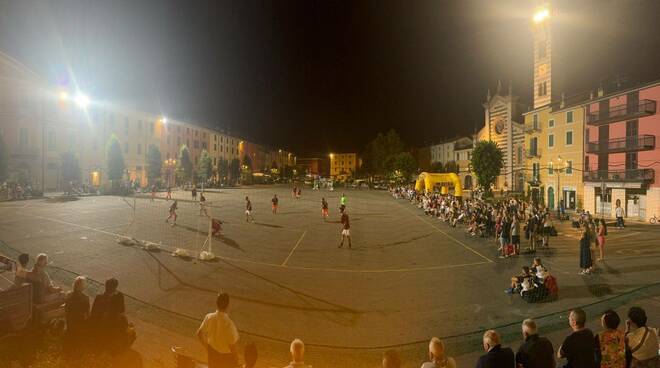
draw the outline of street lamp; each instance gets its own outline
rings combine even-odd
[[[550,12],[548,8],[544,7],[539,9],[534,13],[533,17],[533,21],[538,24],[541,23],[550,17]]]
[[[550,163],[553,167],[553,171],[557,171],[557,184],[556,188],[557,206],[557,210],[561,209],[560,208],[561,202],[561,197],[563,197],[563,193],[560,189],[560,173],[564,171],[568,166],[568,162],[564,162],[564,167],[561,167],[563,161],[561,157],[562,156],[558,156],[557,160],[558,166],[557,164],[557,169],[555,170],[553,161],[551,159]]]
[[[78,106],[79,107],[84,110],[87,108],[90,103],[90,98],[85,94],[79,91],[78,91],[76,95],[74,100],[75,102]]]
[[[176,165],[176,160],[174,159],[166,159],[164,162],[168,172],[168,186],[171,187],[173,186],[172,180],[172,176],[173,170]]]

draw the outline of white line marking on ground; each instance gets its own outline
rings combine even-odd
[[[282,266],[286,266],[286,265],[288,261],[295,251],[300,244],[305,235],[307,231],[306,229],[302,234],[289,254],[281,265]]]
[[[439,232],[443,234],[458,244],[482,258],[486,260],[489,263],[494,263],[494,261],[475,250],[467,245],[461,241],[450,235],[444,231],[436,225],[430,222],[423,217],[404,206],[403,207],[405,208],[419,219],[424,222],[436,229]]]
[[[229,262],[244,263],[277,268],[307,271],[328,272],[357,273],[382,273],[403,272],[428,271],[466,267],[488,264],[494,262],[490,260],[487,262],[478,262],[459,264],[442,265],[407,268],[383,269],[347,269],[306,267],[302,266],[289,266],[264,262],[221,256],[216,257]],[[81,228],[117,237],[123,237],[123,235],[95,228],[37,215],[29,214],[25,214],[28,216],[54,222]],[[164,244],[158,244],[162,247],[175,248]]]

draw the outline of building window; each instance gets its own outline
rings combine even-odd
[[[532,179],[535,182],[539,182],[540,174],[540,167],[539,163],[533,163]]]
[[[142,151],[142,147],[141,144],[138,144],[137,147],[137,154],[140,155],[141,155]]]
[[[548,164],[548,173],[549,175],[553,175],[554,174],[554,170],[553,163],[551,162],[549,163]]]
[[[27,149],[28,143],[28,132],[27,128],[20,128],[19,135],[19,146],[21,150],[23,150]]]
[[[573,132],[571,131],[567,131],[566,134],[566,145],[568,146],[573,144]]]
[[[202,142],[202,147],[203,149],[207,149],[207,144],[204,142]]]
[[[547,82],[544,81],[542,84],[543,88],[543,96],[546,96],[547,94]]]
[[[517,162],[520,166],[522,164],[523,156],[523,148],[522,146],[518,146],[517,151]],[[470,152],[468,152],[468,161],[470,158]]]
[[[537,92],[538,96],[543,96],[543,88],[541,83],[539,83],[538,86],[538,90]]]
[[[542,41],[538,43],[538,58],[541,59],[546,57],[546,53],[547,51],[546,46],[546,42],[544,41]]]
[[[573,161],[571,160],[567,160],[566,165],[566,173],[567,175],[571,175],[572,173],[573,167],[572,169],[573,163]]]
[[[554,134],[549,134],[548,137],[548,146],[549,148],[553,148],[554,146]]]
[[[534,129],[537,129],[538,127],[538,116],[539,115],[535,114],[533,116],[533,125]]]
[[[566,122],[568,123],[572,123],[573,121],[573,111],[568,111],[566,114]]]
[[[49,131],[48,134],[48,150],[51,151],[55,151],[56,149],[56,135],[55,131]]]
[[[554,128],[555,124],[555,123],[554,119],[550,119],[548,122],[548,127],[550,128]]]

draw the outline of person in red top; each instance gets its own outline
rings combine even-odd
[[[171,199],[171,187],[168,186],[167,191],[166,199],[168,200]]]
[[[254,222],[254,219],[252,215],[252,206],[248,196],[245,197],[246,203],[246,209],[245,213],[246,217],[246,222]]]
[[[328,216],[328,202],[324,199],[326,198],[322,198],[322,215],[325,222]]]
[[[342,233],[342,239],[339,248],[343,248],[344,240],[347,239],[348,241],[348,248],[352,248],[351,240],[350,235],[350,224],[349,217],[346,211],[342,212],[341,220],[342,226],[343,224],[341,235]]]

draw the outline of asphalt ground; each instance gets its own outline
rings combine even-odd
[[[55,267],[100,280],[117,276],[123,292],[160,311],[171,311],[194,322],[213,309],[215,294],[222,289],[232,296],[230,314],[244,335],[278,343],[301,337],[309,347],[334,351],[363,349],[377,351],[390,347],[403,349],[425,343],[431,335],[457,340],[473,332],[515,324],[527,317],[551,316],[576,306],[598,304],[639,289],[660,279],[659,227],[634,225],[622,230],[610,228],[606,246],[606,261],[599,264],[595,275],[578,276],[578,233],[560,224],[560,236],[551,238],[550,249],[537,253],[559,281],[560,299],[552,303],[528,304],[516,296],[504,295],[510,276],[518,273],[522,265],[530,265],[532,255],[499,260],[493,240],[474,238],[431,217],[404,200],[396,200],[382,191],[346,190],[354,249],[338,249],[341,227],[337,208],[341,192],[303,190],[302,199],[292,199],[288,187],[263,187],[246,189],[230,189],[206,193],[211,215],[224,221],[222,236],[212,241],[212,251],[220,258],[212,263],[171,257],[173,248],[186,248],[193,254],[202,249],[208,227],[208,218],[199,215],[199,204],[180,201],[177,227],[164,223],[170,202],[160,199],[107,197],[88,197],[73,201],[41,200],[0,204],[0,240],[13,249],[30,253],[48,252]],[[120,245],[116,241],[119,236],[130,236],[162,245],[159,253]],[[251,196],[256,223],[244,222],[245,195]],[[330,217],[327,222],[321,218],[320,203],[322,195],[330,202]],[[271,213],[270,200],[274,192],[281,198],[277,216]],[[188,200],[190,194],[178,192],[175,197]],[[161,321],[166,328],[170,321]]]

